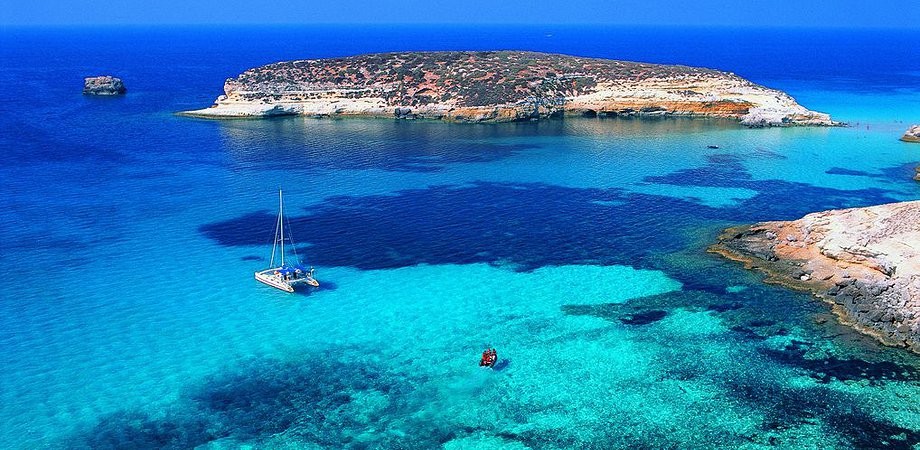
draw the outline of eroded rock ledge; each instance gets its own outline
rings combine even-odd
[[[354,115],[404,118],[424,118],[463,122],[496,122],[530,120],[567,115],[625,117],[698,116],[738,119],[747,126],[838,125],[826,114],[811,111],[799,105],[787,94],[758,85],[730,73],[694,67],[651,64],[518,51],[469,52],[452,51],[373,54],[339,58],[280,62],[248,70],[225,82],[224,92],[211,107],[182,113],[191,116],[214,118],[251,118],[281,115],[336,116]]]
[[[862,208],[829,211],[810,214],[798,220],[786,222],[765,222],[726,230],[709,250],[766,273],[766,281],[808,291],[833,304],[835,310],[845,322],[855,325],[859,330],[874,335],[887,345],[904,346],[920,354],[920,200]]]

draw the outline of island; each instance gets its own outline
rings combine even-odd
[[[595,117],[664,117],[673,116],[732,118],[750,127],[806,125],[839,126],[826,114],[808,110],[785,93],[758,85],[734,74],[716,70],[678,65],[664,65],[519,51],[442,51],[370,54],[347,57],[279,62],[247,70],[235,78],[225,80],[224,91],[211,107],[179,113],[184,115],[208,118],[257,118],[284,115],[394,117],[404,119],[424,118],[458,122],[509,122],[568,116]]]
[[[84,95],[111,96],[116,95],[122,95],[126,93],[126,89],[122,79],[115,77],[106,75],[104,76],[84,77],[84,87],[82,91]]]
[[[710,250],[767,274],[765,281],[807,291],[830,303],[843,321],[889,345],[909,347],[912,351],[920,353],[920,200],[868,207],[827,211],[810,214],[798,220],[783,222],[764,222],[725,230]]]

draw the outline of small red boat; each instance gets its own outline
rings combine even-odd
[[[479,365],[482,367],[487,367],[492,368],[496,364],[497,360],[497,353],[494,348],[490,348],[483,351]]]

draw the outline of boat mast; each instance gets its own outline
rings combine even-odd
[[[275,231],[274,229],[272,248],[270,261],[269,268],[275,267],[274,262],[277,251],[277,247],[279,240],[279,228],[281,224],[280,219],[280,215],[276,217]]]
[[[283,190],[279,189],[279,213],[280,239],[280,246],[281,266],[284,267],[284,234],[283,211],[283,202],[282,191]]]

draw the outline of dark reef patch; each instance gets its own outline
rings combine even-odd
[[[881,169],[881,178],[891,180],[902,180],[909,181],[916,175],[917,171],[916,172],[917,163],[908,163]]]
[[[564,305],[560,307],[564,314],[574,316],[592,316],[604,319],[610,321],[618,321],[627,325],[644,325],[660,321],[668,315],[667,311],[654,309],[650,310],[636,310],[628,304],[606,303],[608,304],[588,305]]]
[[[645,177],[643,181],[659,184],[705,186],[738,187],[744,180],[751,180],[751,175],[743,165],[743,158],[737,155],[729,154],[715,154],[707,156],[707,164],[701,167],[684,169],[666,175]]]
[[[431,411],[432,392],[416,389],[428,380],[389,371],[373,363],[352,361],[349,356],[342,359],[335,349],[327,353],[307,355],[301,360],[287,362],[269,359],[256,359],[212,376],[186,390],[178,400],[152,413],[139,410],[126,410],[102,417],[93,425],[70,436],[62,446],[75,449],[136,448],[184,449],[219,442],[223,447],[286,448],[316,448],[395,449],[438,448],[449,441],[479,434],[523,443],[532,448],[606,448],[611,441],[621,443],[617,448],[671,448],[677,445],[668,433],[656,431],[624,437],[614,421],[600,425],[610,433],[596,442],[586,442],[583,435],[567,430],[537,428],[517,433],[486,426],[472,426],[454,422]],[[569,410],[566,404],[536,406],[502,398],[493,407],[501,408],[501,416],[526,424],[534,414]],[[503,358],[496,370],[505,369],[511,361]],[[496,398],[470,400],[496,402]]]
[[[860,359],[843,359],[832,356],[820,358],[806,357],[810,343],[798,341],[793,341],[781,350],[766,348],[760,349],[761,353],[777,362],[803,370],[812,378],[821,383],[828,383],[834,380],[845,381],[861,381],[865,380],[871,383],[877,383],[885,381],[906,381],[915,382],[920,381],[920,369],[913,366],[903,365],[888,361],[873,362]]]
[[[781,324],[771,320],[755,320],[747,322],[737,323],[745,317],[734,317],[732,322],[736,323],[730,327],[731,331],[739,334],[746,339],[755,340],[764,340],[773,336],[786,336],[790,333],[788,329]]]
[[[626,195],[618,190],[576,189],[537,184],[478,183],[467,187],[441,186],[401,192],[397,195],[332,198],[310,209],[310,215],[290,217],[293,230],[310,230],[305,240],[302,234],[297,240],[309,242],[309,248],[303,250],[311,264],[330,266],[346,266],[368,269],[396,268],[421,264],[509,263],[524,271],[548,265],[581,264],[638,264],[652,250],[675,250],[681,242],[649,225],[649,219],[663,210],[670,210],[672,219],[665,219],[674,229],[686,227],[696,205],[687,200],[639,195]],[[265,229],[271,230],[275,215],[263,210],[227,221],[201,226],[200,231],[224,246],[263,245]]]
[[[740,155],[718,154],[707,157],[707,164],[701,167],[681,170],[662,176],[651,176],[644,178],[645,182],[670,185],[739,188],[751,189],[759,193],[753,197],[739,201],[736,206],[722,209],[725,218],[737,223],[754,222],[765,220],[788,220],[795,219],[816,211],[862,206],[894,202],[899,199],[890,196],[892,191],[877,188],[854,190],[841,190],[814,186],[804,183],[775,180],[754,180],[744,165],[744,158]]]
[[[190,448],[218,440],[234,442],[262,443],[281,432],[291,441],[331,448],[352,445],[355,439],[369,424],[401,416],[413,407],[408,403],[416,382],[407,376],[387,371],[373,364],[355,362],[334,357],[339,352],[334,351],[324,354],[310,355],[301,361],[284,362],[276,360],[256,359],[231,370],[219,373],[186,391],[179,400],[165,409],[165,414],[152,415],[139,411],[124,411],[101,418],[96,425],[72,437],[68,444],[72,448]],[[386,436],[376,443],[383,447],[433,448],[450,439],[446,431],[421,422],[412,425],[422,432],[404,436]],[[378,408],[352,410],[351,404],[362,395],[375,395],[384,399]]]
[[[735,301],[736,302],[731,302],[716,304],[707,305],[707,309],[714,312],[721,313],[729,311],[733,311],[744,307],[742,303]]]
[[[857,176],[871,177],[878,176],[865,171],[855,170],[844,168],[837,167],[833,167],[825,171],[826,174],[842,175]]]
[[[641,450],[686,448],[687,443],[679,441],[673,434],[669,433],[662,427],[652,427],[639,431],[631,427],[624,427],[622,420],[600,417],[589,432],[596,434],[597,440],[587,442],[569,430],[551,429],[544,429],[533,427],[529,427],[519,431],[500,431],[495,435],[507,441],[519,442],[529,449],[566,449],[573,448],[597,450],[606,449],[634,449]],[[525,414],[538,413],[535,411],[521,411]],[[521,416],[522,422],[526,421],[526,416]]]
[[[833,432],[827,437],[842,448],[877,449],[910,449],[920,441],[920,427],[906,428],[873,417],[862,409],[862,403],[848,394],[822,387],[802,388],[791,388],[752,378],[744,381],[733,380],[726,383],[726,392],[749,405],[756,405],[757,409],[766,413],[760,428],[764,431],[749,437],[751,441],[775,445],[788,444],[784,431],[799,426],[818,426],[823,425]]]
[[[866,449],[881,449],[908,450],[915,449],[920,442],[920,428],[909,429],[876,419],[865,413],[856,412],[834,415],[828,418],[829,425],[841,435],[843,443],[851,448]]]
[[[685,309],[693,311],[711,310],[710,304],[721,299],[721,296],[706,291],[688,290],[670,292],[631,299],[625,303],[577,304],[567,304],[560,307],[561,311],[566,315],[579,316],[592,316],[613,322],[618,322],[628,325],[646,325],[662,320],[672,311],[678,309]],[[732,310],[741,308],[740,303],[725,310]],[[723,297],[729,295],[723,293]]]
[[[619,318],[620,322],[627,325],[645,325],[659,321],[665,318],[668,314],[668,312],[663,310],[651,310],[647,311],[639,312],[624,316]]]
[[[761,147],[756,147],[752,153],[754,158],[767,159],[771,159],[784,160],[789,158],[782,154],[772,150]]]
[[[830,401],[829,397],[820,395],[821,390],[813,389],[788,388],[752,378],[727,380],[725,384],[725,390],[728,395],[741,400],[747,405],[756,405],[757,409],[765,412],[765,417],[761,427],[766,431],[776,431],[781,428],[785,428],[808,423],[814,423],[827,411]]]
[[[731,331],[739,334],[743,337],[747,339],[758,341],[765,340],[767,336],[762,335],[755,330],[751,328],[745,326],[739,325],[735,325],[729,328]]]
[[[758,314],[760,310],[743,311],[745,304],[737,300],[737,294],[726,293],[716,294],[708,291],[688,290],[670,292],[631,299],[627,303],[567,304],[560,307],[565,315],[589,315],[611,321],[619,321],[625,324],[644,324],[663,319],[670,312],[677,309],[693,311],[710,311],[716,314],[730,326],[735,325],[732,329],[746,334],[759,335],[752,328],[771,328],[761,331],[765,334],[780,334],[781,326],[776,322],[761,318]],[[760,293],[759,289],[752,289],[752,296]],[[763,291],[764,295],[769,295],[769,291]]]
[[[302,250],[312,265],[346,266],[364,269],[386,269],[423,264],[509,263],[521,270],[530,270],[545,266],[575,264],[613,265],[622,264],[642,268],[657,268],[647,259],[650,255],[678,251],[689,242],[681,232],[714,221],[752,221],[766,216],[779,218],[822,209],[893,201],[880,190],[839,191],[780,181],[755,182],[760,194],[729,208],[714,208],[686,199],[626,192],[618,189],[579,189],[532,183],[479,183],[469,186],[440,186],[402,191],[396,195],[348,196],[334,197],[310,208],[307,215],[289,217],[295,233],[301,232],[298,242],[308,242],[310,247]],[[266,230],[271,230],[276,216],[268,211],[257,211],[226,221],[202,225],[199,229],[204,235],[225,246],[264,245]],[[724,290],[724,286],[703,285],[708,290]],[[789,198],[797,198],[795,207],[789,208]],[[713,178],[707,171],[698,181]],[[735,158],[719,157],[732,165]]]

